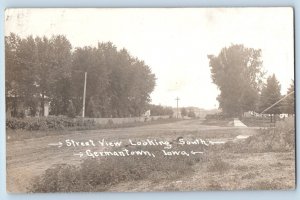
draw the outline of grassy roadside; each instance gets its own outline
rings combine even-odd
[[[294,189],[295,185],[295,142],[294,138],[295,134],[293,119],[277,124],[276,129],[265,129],[257,130],[259,134],[254,134],[247,139],[238,141],[234,143],[228,142],[224,144],[211,146],[203,156],[178,157],[166,157],[161,155],[154,158],[138,157],[128,157],[124,158],[110,157],[104,159],[98,160],[85,159],[80,166],[68,165],[58,165],[50,167],[44,174],[36,178],[29,189],[32,192],[77,192],[82,191],[86,192],[97,191],[174,191],[201,190],[239,190],[243,189],[258,190],[285,189]],[[212,131],[205,136],[209,137],[214,137],[228,134],[232,134],[232,129],[224,129],[219,131],[219,135],[208,136],[217,132]],[[193,147],[185,146],[183,150],[204,150]],[[196,137],[198,133],[191,133],[183,137]],[[151,147],[152,152],[161,151],[156,147]],[[175,145],[174,150],[179,150],[181,148]],[[241,128],[236,130],[244,131]],[[150,150],[148,146],[145,150]]]
[[[233,118],[229,118],[231,119],[219,119],[221,120],[215,119],[206,119],[203,121],[203,125],[216,126],[225,127],[232,126],[232,124]]]
[[[120,124],[108,123],[104,125],[84,126],[70,127],[66,127],[62,129],[54,130],[36,130],[32,131],[19,129],[14,130],[6,128],[6,132],[7,140],[10,141],[16,141],[26,139],[34,138],[38,138],[46,136],[57,135],[63,135],[72,134],[73,131],[93,130],[110,129],[126,128],[133,127],[137,127],[149,125],[162,124],[172,123],[178,121],[182,120],[180,119],[171,118],[167,119],[162,119],[150,121],[142,122],[122,123]]]

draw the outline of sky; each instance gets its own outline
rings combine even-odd
[[[155,88],[151,95],[152,103],[167,106],[176,106],[176,97],[179,97],[179,107],[193,106],[208,109],[218,108],[218,103],[216,99],[219,93],[218,89],[212,82],[207,54],[218,55],[222,48],[235,44],[243,44],[247,47],[262,50],[263,67],[267,71],[267,75],[275,74],[281,85],[281,93],[285,94],[294,76],[294,51],[293,12],[292,8],[189,8],[115,9],[48,9],[7,9],[5,13],[5,36],[12,32],[22,37],[26,37],[30,35],[39,36],[65,35],[71,43],[73,48],[87,46],[97,46],[97,42],[112,42],[119,49],[126,48],[131,55],[145,61],[157,78]]]

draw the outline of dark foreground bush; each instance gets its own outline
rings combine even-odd
[[[140,169],[134,168],[133,163],[127,162],[123,159],[120,163],[116,163],[116,161],[111,159],[106,159],[101,162],[96,160],[87,159],[78,167],[71,165],[63,164],[55,166],[46,170],[44,174],[34,180],[32,185],[29,189],[30,192],[37,192],[41,193],[48,192],[81,192],[100,191],[104,191],[111,186],[116,184],[120,182],[143,179],[147,175]],[[122,168],[117,166],[122,165]]]
[[[75,118],[70,118],[63,116],[51,116],[47,117],[37,117],[15,118],[7,118],[6,121],[6,127],[9,129],[14,129],[12,130],[20,129],[32,131],[33,130],[47,130],[52,129],[57,130],[66,128],[71,127],[82,127],[80,126],[88,127],[95,126],[95,122],[93,119]]]
[[[155,157],[144,156],[108,157],[89,158],[83,161],[83,162],[80,166],[66,165],[67,164],[58,165],[46,170],[45,173],[33,180],[31,187],[28,188],[29,192],[80,192],[105,191],[109,189],[110,187],[119,183],[142,180],[146,179],[155,183],[164,180],[171,180],[193,172],[192,165],[200,161],[198,156],[164,156],[161,152],[161,148],[155,147],[150,147],[144,150],[147,150],[153,152],[157,152]],[[131,149],[133,147],[128,147],[127,149]],[[140,148],[135,148],[136,150]]]
[[[165,119],[161,118],[144,122],[137,121],[133,122],[114,123],[113,119],[109,119],[106,124],[97,124],[93,118],[71,118],[64,116],[50,116],[46,117],[37,117],[15,118],[6,118],[6,128],[13,130],[26,130],[30,131],[37,130],[60,130],[67,129],[71,128],[71,130],[79,130],[100,129],[121,128],[128,127],[132,127],[139,126],[147,124],[157,124],[168,123],[178,121],[178,119],[169,118]]]

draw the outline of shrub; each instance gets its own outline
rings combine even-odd
[[[88,127],[95,126],[95,121],[93,119],[89,119],[83,118],[80,117],[80,118],[73,119],[75,120],[74,122],[74,126],[83,127]]]
[[[88,127],[95,126],[95,122],[93,119],[75,118],[74,119],[63,116],[50,116],[48,117],[31,117],[21,118],[7,118],[6,121],[6,126],[8,129],[12,129],[14,130],[19,129],[30,130],[28,131],[37,130],[59,130],[70,127],[81,126]]]
[[[188,114],[186,115],[191,118],[196,118],[196,115],[194,111],[193,110],[189,110]]]
[[[146,179],[154,183],[163,180],[161,179],[173,180],[193,171],[192,165],[197,162],[194,160],[198,157],[178,156],[180,157],[168,156],[164,156],[161,152],[161,147],[150,146],[142,149],[153,152],[157,152],[156,157],[143,156],[109,157],[103,157],[94,159],[90,158],[84,160],[81,165],[77,167],[72,165],[57,165],[47,170],[39,177],[33,180],[31,187],[27,189],[31,192],[76,192],[83,191],[87,192],[92,191],[106,191],[112,186],[124,182],[142,180]],[[136,148],[128,145],[127,150],[139,150],[140,147]]]
[[[103,161],[87,159],[78,167],[72,165],[64,164],[56,165],[51,168],[47,169],[43,175],[34,179],[32,185],[27,189],[31,192],[68,192],[91,191],[104,191],[111,186],[121,182],[135,180],[139,180],[147,177],[147,173],[144,172],[143,169],[137,168],[132,160],[123,159],[119,160],[108,158]]]
[[[7,118],[6,121],[6,127],[12,129],[25,129],[26,125],[26,121],[25,120],[21,120],[18,118]]]
[[[87,185],[82,185],[80,179],[79,168],[72,165],[62,164],[58,165],[56,165],[46,170],[43,176],[35,178],[32,185],[27,189],[31,192],[45,193],[48,192],[64,192],[75,191],[73,192],[79,191],[83,188],[87,189]]]

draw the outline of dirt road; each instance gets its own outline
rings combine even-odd
[[[49,144],[67,140],[68,139],[73,139],[77,141],[85,141],[90,139],[95,140],[107,139],[108,140],[124,140],[130,138],[136,139],[143,138],[156,138],[161,139],[174,140],[178,137],[210,137],[216,139],[224,139],[233,138],[240,134],[255,134],[255,130],[248,128],[223,127],[203,125],[201,120],[186,120],[165,124],[158,124],[127,128],[109,129],[95,130],[77,131],[73,131],[69,134],[59,135],[54,135],[38,138],[27,139],[20,141],[7,141],[7,192],[25,192],[30,183],[33,178],[43,173],[48,168],[55,164],[60,164],[64,163],[69,164],[76,164],[80,163],[81,159],[79,156],[74,156],[75,152],[81,149],[69,148],[63,145],[62,147],[54,146],[50,146]],[[232,135],[226,135],[222,134],[222,130],[230,128]]]

